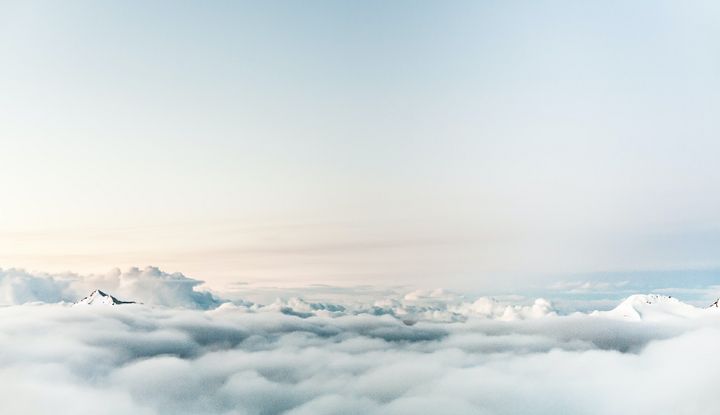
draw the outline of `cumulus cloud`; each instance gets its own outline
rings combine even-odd
[[[0,305],[17,305],[34,302],[50,303],[65,302],[75,302],[97,289],[111,294],[120,300],[140,302],[147,305],[201,309],[213,309],[224,303],[232,303],[250,312],[278,312],[305,318],[313,316],[333,317],[364,314],[392,316],[411,324],[421,321],[464,321],[470,318],[485,318],[507,320],[536,318],[555,313],[551,303],[543,299],[537,299],[526,303],[501,301],[487,297],[468,299],[461,295],[440,289],[432,290],[368,290],[366,286],[364,299],[357,296],[354,288],[324,287],[319,291],[317,286],[314,291],[301,290],[285,292],[276,290],[274,300],[266,303],[257,303],[235,296],[220,296],[198,287],[204,282],[176,273],[167,273],[156,267],[149,266],[142,269],[135,267],[122,271],[114,269],[104,275],[55,274],[30,273],[18,269],[0,270]],[[301,296],[308,293],[316,295],[331,293],[326,299],[309,299]]]
[[[20,269],[9,269],[5,270],[0,268],[0,304],[21,304],[31,302],[45,302],[52,303],[71,300],[76,296],[70,286],[70,280],[59,276],[52,276],[45,274],[34,275]]]
[[[636,321],[609,315],[574,314],[565,316],[546,314],[539,318],[507,320],[474,317],[461,321],[419,321],[411,326],[391,314],[333,314],[300,316],[269,308],[254,311],[251,306],[228,303],[210,310],[178,309],[140,305],[77,308],[61,304],[30,304],[0,308],[0,413],[147,414],[388,414],[442,413],[465,414],[567,413],[592,414],[635,413],[713,413],[720,401],[714,389],[720,373],[708,369],[720,363],[715,347],[720,340],[720,314],[707,313],[682,320]],[[417,292],[409,301],[426,301]]]
[[[23,270],[14,269],[0,270],[0,304],[15,305],[33,302],[53,303],[60,302],[74,302],[96,289],[107,291],[122,299],[129,299],[151,305],[206,309],[218,306],[222,301],[208,291],[199,290],[196,288],[204,282],[190,278],[180,273],[166,273],[155,267],[149,266],[142,269],[134,267],[123,272],[118,269],[114,269],[103,275],[92,275],[29,273]]]
[[[95,288],[104,289],[127,299],[153,305],[207,309],[215,307],[220,304],[220,300],[207,291],[202,291],[195,289],[204,282],[190,278],[178,272],[174,273],[166,273],[155,267],[150,266],[143,269],[133,267],[123,272],[118,269],[113,270],[105,275],[84,277],[78,280],[78,286],[83,286],[85,293]]]
[[[720,378],[718,371],[706,370],[720,363],[715,345],[720,341],[720,309],[701,309],[664,295],[632,295],[610,312],[557,314],[548,300],[507,297],[504,301],[487,297],[471,298],[443,290],[362,289],[363,296],[352,296],[353,289],[330,288],[332,295],[324,300],[318,287],[306,291],[295,289],[265,304],[199,290],[200,281],[150,267],[90,276],[33,274],[13,269],[0,271],[0,297],[7,306],[0,307],[0,413],[47,414],[118,414],[177,415],[202,413],[211,415],[396,414],[437,413],[469,414],[566,413],[589,414],[636,413],[640,414],[713,413],[720,401],[713,387]],[[144,304],[75,307],[68,303],[95,287]]]

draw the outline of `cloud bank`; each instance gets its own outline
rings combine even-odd
[[[0,272],[0,296],[7,305],[0,308],[0,413],[45,414],[138,414],[159,415],[208,414],[212,415],[393,414],[441,413],[464,414],[600,414],[633,413],[641,414],[714,413],[720,402],[714,386],[720,379],[720,372],[711,369],[720,363],[720,313],[717,308],[701,309],[661,295],[633,295],[612,311],[558,315],[544,299],[514,304],[482,297],[474,300],[440,290],[383,293],[373,300],[369,290],[358,301],[299,297],[295,293],[266,304],[227,298],[196,289],[200,281],[150,268],[85,277],[74,275],[32,275],[15,269]],[[122,293],[123,299],[141,300],[145,304],[75,307],[67,302],[91,286]]]
[[[182,273],[166,273],[155,267],[149,266],[142,269],[134,267],[123,272],[118,269],[114,269],[103,275],[54,274],[31,273],[18,269],[0,269],[0,304],[9,305],[16,305],[33,302],[54,303],[63,301],[68,302],[75,302],[96,289],[108,291],[121,298],[127,298],[150,305],[204,309],[214,308],[222,302],[210,292],[196,289],[204,282],[184,276]]]
[[[465,414],[567,413],[590,414],[633,413],[712,413],[720,402],[714,386],[720,379],[718,371],[708,369],[720,363],[716,347],[720,339],[720,318],[713,316],[664,324],[636,322],[582,314],[510,321],[478,319],[460,323],[419,322],[411,327],[392,316],[357,315],[303,318],[278,312],[251,313],[238,306],[223,306],[210,311],[156,308],[140,305],[77,308],[64,305],[28,305],[0,307],[0,412],[35,414],[65,413],[148,414],[383,414],[442,413]]]
[[[383,291],[380,296],[376,293],[361,301],[356,298],[353,288],[333,288],[336,295],[315,300],[303,298],[302,290],[298,296],[277,291],[273,300],[265,303],[247,301],[241,297],[220,295],[200,288],[204,281],[190,278],[180,273],[166,273],[156,267],[138,268],[134,267],[124,271],[114,269],[103,275],[54,274],[33,274],[17,269],[0,270],[0,305],[19,305],[36,302],[40,303],[75,302],[97,289],[110,293],[121,300],[130,300],[153,306],[209,310],[228,303],[243,308],[249,312],[278,312],[301,317],[320,316],[334,317],[359,314],[388,315],[401,319],[410,324],[419,321],[463,321],[469,318],[486,318],[508,320],[535,318],[555,313],[552,305],[544,299],[537,299],[524,304],[513,304],[488,297],[468,299],[461,295],[440,290]]]

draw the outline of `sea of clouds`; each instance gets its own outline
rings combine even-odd
[[[200,281],[150,267],[98,276],[38,275],[18,270],[0,270],[0,339],[0,414],[425,414],[675,414],[679,413],[714,414],[720,405],[716,387],[720,379],[720,313],[646,321],[629,320],[610,313],[580,313],[558,314],[547,300],[523,301],[463,298],[440,290],[401,293],[363,290],[356,301],[316,301],[294,296],[263,304],[200,290]],[[124,300],[136,300],[145,303],[110,307],[73,307],[71,303],[98,287]]]

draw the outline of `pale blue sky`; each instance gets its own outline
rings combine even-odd
[[[717,268],[720,264],[720,170],[716,167],[720,148],[720,6],[712,2],[471,1],[255,2],[0,1],[0,265],[46,270],[102,271],[111,267],[154,264],[219,284],[237,280],[372,283],[390,281],[483,288],[526,283],[536,276],[589,272]]]

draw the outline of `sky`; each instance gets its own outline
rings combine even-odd
[[[184,273],[218,287],[240,282],[367,284],[398,284],[503,291],[548,281],[600,274],[621,282],[639,275],[677,275],[676,287],[687,276],[720,270],[720,171],[715,167],[720,148],[720,6],[710,1],[577,2],[573,1],[216,2],[0,1],[0,267],[57,272],[103,273],[112,268],[153,265]]]

